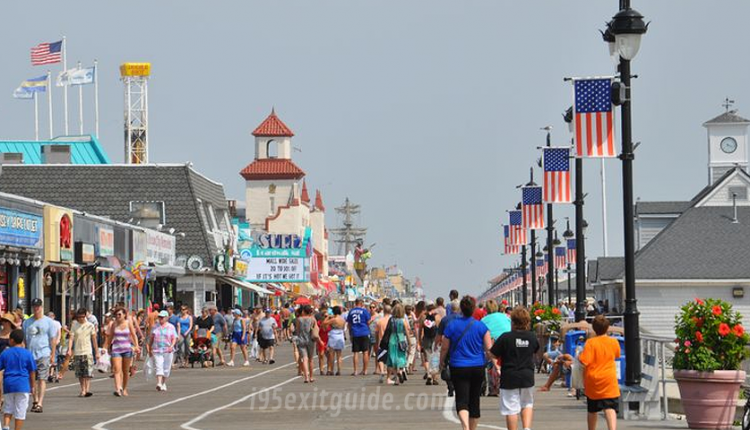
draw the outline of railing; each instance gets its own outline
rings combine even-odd
[[[667,420],[669,416],[669,411],[667,391],[667,383],[676,383],[675,380],[667,377],[667,362],[670,361],[673,355],[674,343],[674,339],[672,338],[641,333],[641,347],[642,355],[654,355],[659,366],[659,381],[661,388],[662,419]]]

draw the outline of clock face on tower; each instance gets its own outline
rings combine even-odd
[[[733,153],[737,148],[737,143],[735,139],[731,137],[726,137],[721,141],[720,146],[721,150],[726,153],[729,154]]]

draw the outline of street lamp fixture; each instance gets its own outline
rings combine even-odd
[[[616,50],[623,59],[628,60],[634,59],[639,50],[642,35],[646,33],[649,25],[643,21],[644,16],[632,8],[626,8],[618,12],[613,18],[608,26],[608,30],[614,35],[614,42]],[[610,53],[612,49],[610,46]]]
[[[568,217],[566,217],[566,226],[567,226],[566,230],[563,234],[563,238],[567,239],[565,240],[572,239],[575,235],[571,229],[570,228],[570,221]]]

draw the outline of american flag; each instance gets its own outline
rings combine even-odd
[[[542,188],[537,186],[533,186],[531,187],[522,187],[522,194],[523,226],[526,229],[534,229],[536,230],[545,228],[544,215],[544,207],[542,201]]]
[[[567,242],[567,258],[573,265],[576,261],[576,239],[568,239]]]
[[[567,263],[566,258],[566,248],[561,246],[555,248],[555,268],[558,269],[562,269],[566,268]]]
[[[577,157],[615,157],[614,128],[614,111],[611,99],[611,78],[574,80],[574,107],[575,111],[574,122],[576,149]]]
[[[552,147],[550,148],[543,148],[543,160],[544,172],[543,195],[544,201],[548,203],[571,203],[570,178],[569,148],[559,147]]]
[[[63,40],[50,43],[42,43],[32,48],[31,49],[31,62],[33,66],[61,63],[62,57],[62,48]]]
[[[527,237],[526,230],[523,225],[522,220],[522,211],[516,210],[509,212],[510,230],[509,243],[513,245],[527,245]]]
[[[544,258],[538,258],[536,261],[536,265],[537,269],[536,272],[537,276],[542,277],[546,276],[548,270],[547,261],[546,257]]]
[[[504,254],[508,255],[519,254],[520,252],[520,247],[517,245],[510,245],[510,229],[508,225],[503,225],[504,233]]]

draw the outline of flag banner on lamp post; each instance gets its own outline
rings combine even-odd
[[[570,148],[566,147],[545,147],[543,150],[543,168],[544,172],[543,193],[543,200],[548,203],[571,203],[570,163],[569,156]]]
[[[510,227],[509,244],[514,245],[527,245],[527,237],[526,230],[523,225],[522,220],[522,211],[518,210],[509,211],[509,223]]]
[[[616,157],[614,125],[614,107],[611,96],[612,77],[608,77],[599,78],[573,79],[574,97],[574,111],[573,122],[576,157],[609,158]]]
[[[540,277],[546,276],[547,272],[547,269],[546,258],[544,259],[538,258],[536,261],[536,275]]]
[[[545,228],[544,208],[542,198],[542,187],[536,186],[522,187],[522,200],[523,222],[523,227],[526,229],[540,230]]]
[[[568,239],[567,242],[567,257],[568,261],[572,264],[574,264],[576,260],[576,239],[574,238],[572,239]]]
[[[504,235],[504,254],[509,255],[514,255],[520,253],[520,247],[517,245],[511,244],[510,239],[510,227],[507,225],[503,225]]]
[[[565,269],[567,264],[566,257],[566,247],[560,246],[555,248],[555,261],[554,261],[556,269]]]

